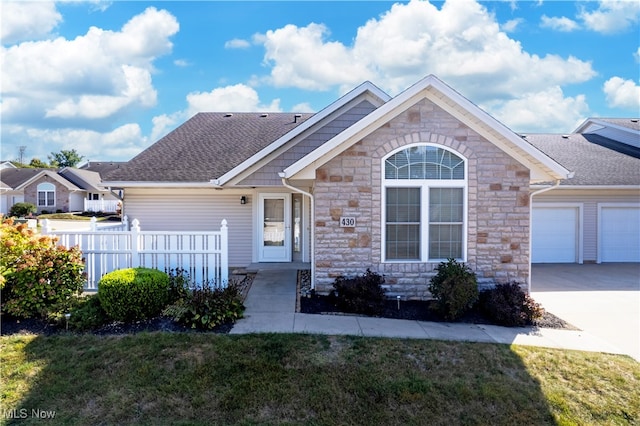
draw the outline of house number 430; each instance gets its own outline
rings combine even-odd
[[[340,227],[355,227],[356,223],[356,221],[355,217],[340,217]]]

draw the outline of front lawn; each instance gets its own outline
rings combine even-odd
[[[54,413],[57,424],[313,424],[334,425],[481,424],[631,424],[640,420],[640,365],[629,357],[590,353],[492,344],[304,335],[224,335],[208,333],[168,333],[160,332],[113,336],[63,334],[52,336],[4,336],[0,338],[1,398],[3,421],[12,423],[11,417],[26,417],[17,421],[42,424],[36,415]]]

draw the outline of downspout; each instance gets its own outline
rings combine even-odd
[[[558,188],[562,180],[557,179],[554,185],[532,192],[530,195],[529,205],[530,209],[529,216],[530,220],[529,235],[529,262],[528,287],[528,293],[531,294],[531,287],[532,265],[532,228],[531,224],[533,211],[533,196]]]
[[[296,192],[304,195],[310,198],[310,207],[311,213],[310,222],[310,239],[311,237],[310,246],[311,280],[311,289],[315,289],[315,252],[314,254],[315,246],[315,219],[314,198],[312,194],[299,188],[295,187],[288,183],[287,178],[282,176],[282,174],[280,174],[283,186]]]

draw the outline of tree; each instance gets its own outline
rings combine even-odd
[[[37,158],[32,158],[32,159],[29,164],[29,167],[38,168],[46,168],[51,167],[46,163]]]
[[[80,155],[79,155],[75,149],[69,150],[62,150],[59,152],[52,152],[48,157],[51,165],[61,168],[66,167],[74,167],[85,157]]]

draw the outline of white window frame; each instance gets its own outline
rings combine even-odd
[[[381,262],[386,263],[438,263],[448,259],[429,259],[429,189],[434,188],[461,188],[463,192],[462,250],[462,257],[455,259],[462,262],[467,262],[468,218],[468,159],[458,152],[445,146],[431,143],[415,143],[400,147],[383,157],[380,166],[382,170],[381,177],[381,234],[382,238],[381,245]],[[415,188],[421,188],[421,196],[420,200],[421,208],[420,237],[420,259],[386,259],[386,188]],[[385,179],[385,163],[388,158],[399,152],[417,146],[425,146],[443,149],[452,153],[464,161],[464,179],[455,180],[425,179]]]
[[[49,182],[44,182],[37,185],[37,207],[56,207],[56,189],[55,185]],[[44,192],[44,204],[41,204],[40,199],[40,194]],[[49,199],[49,195],[51,195],[53,203],[52,204],[48,204]]]

